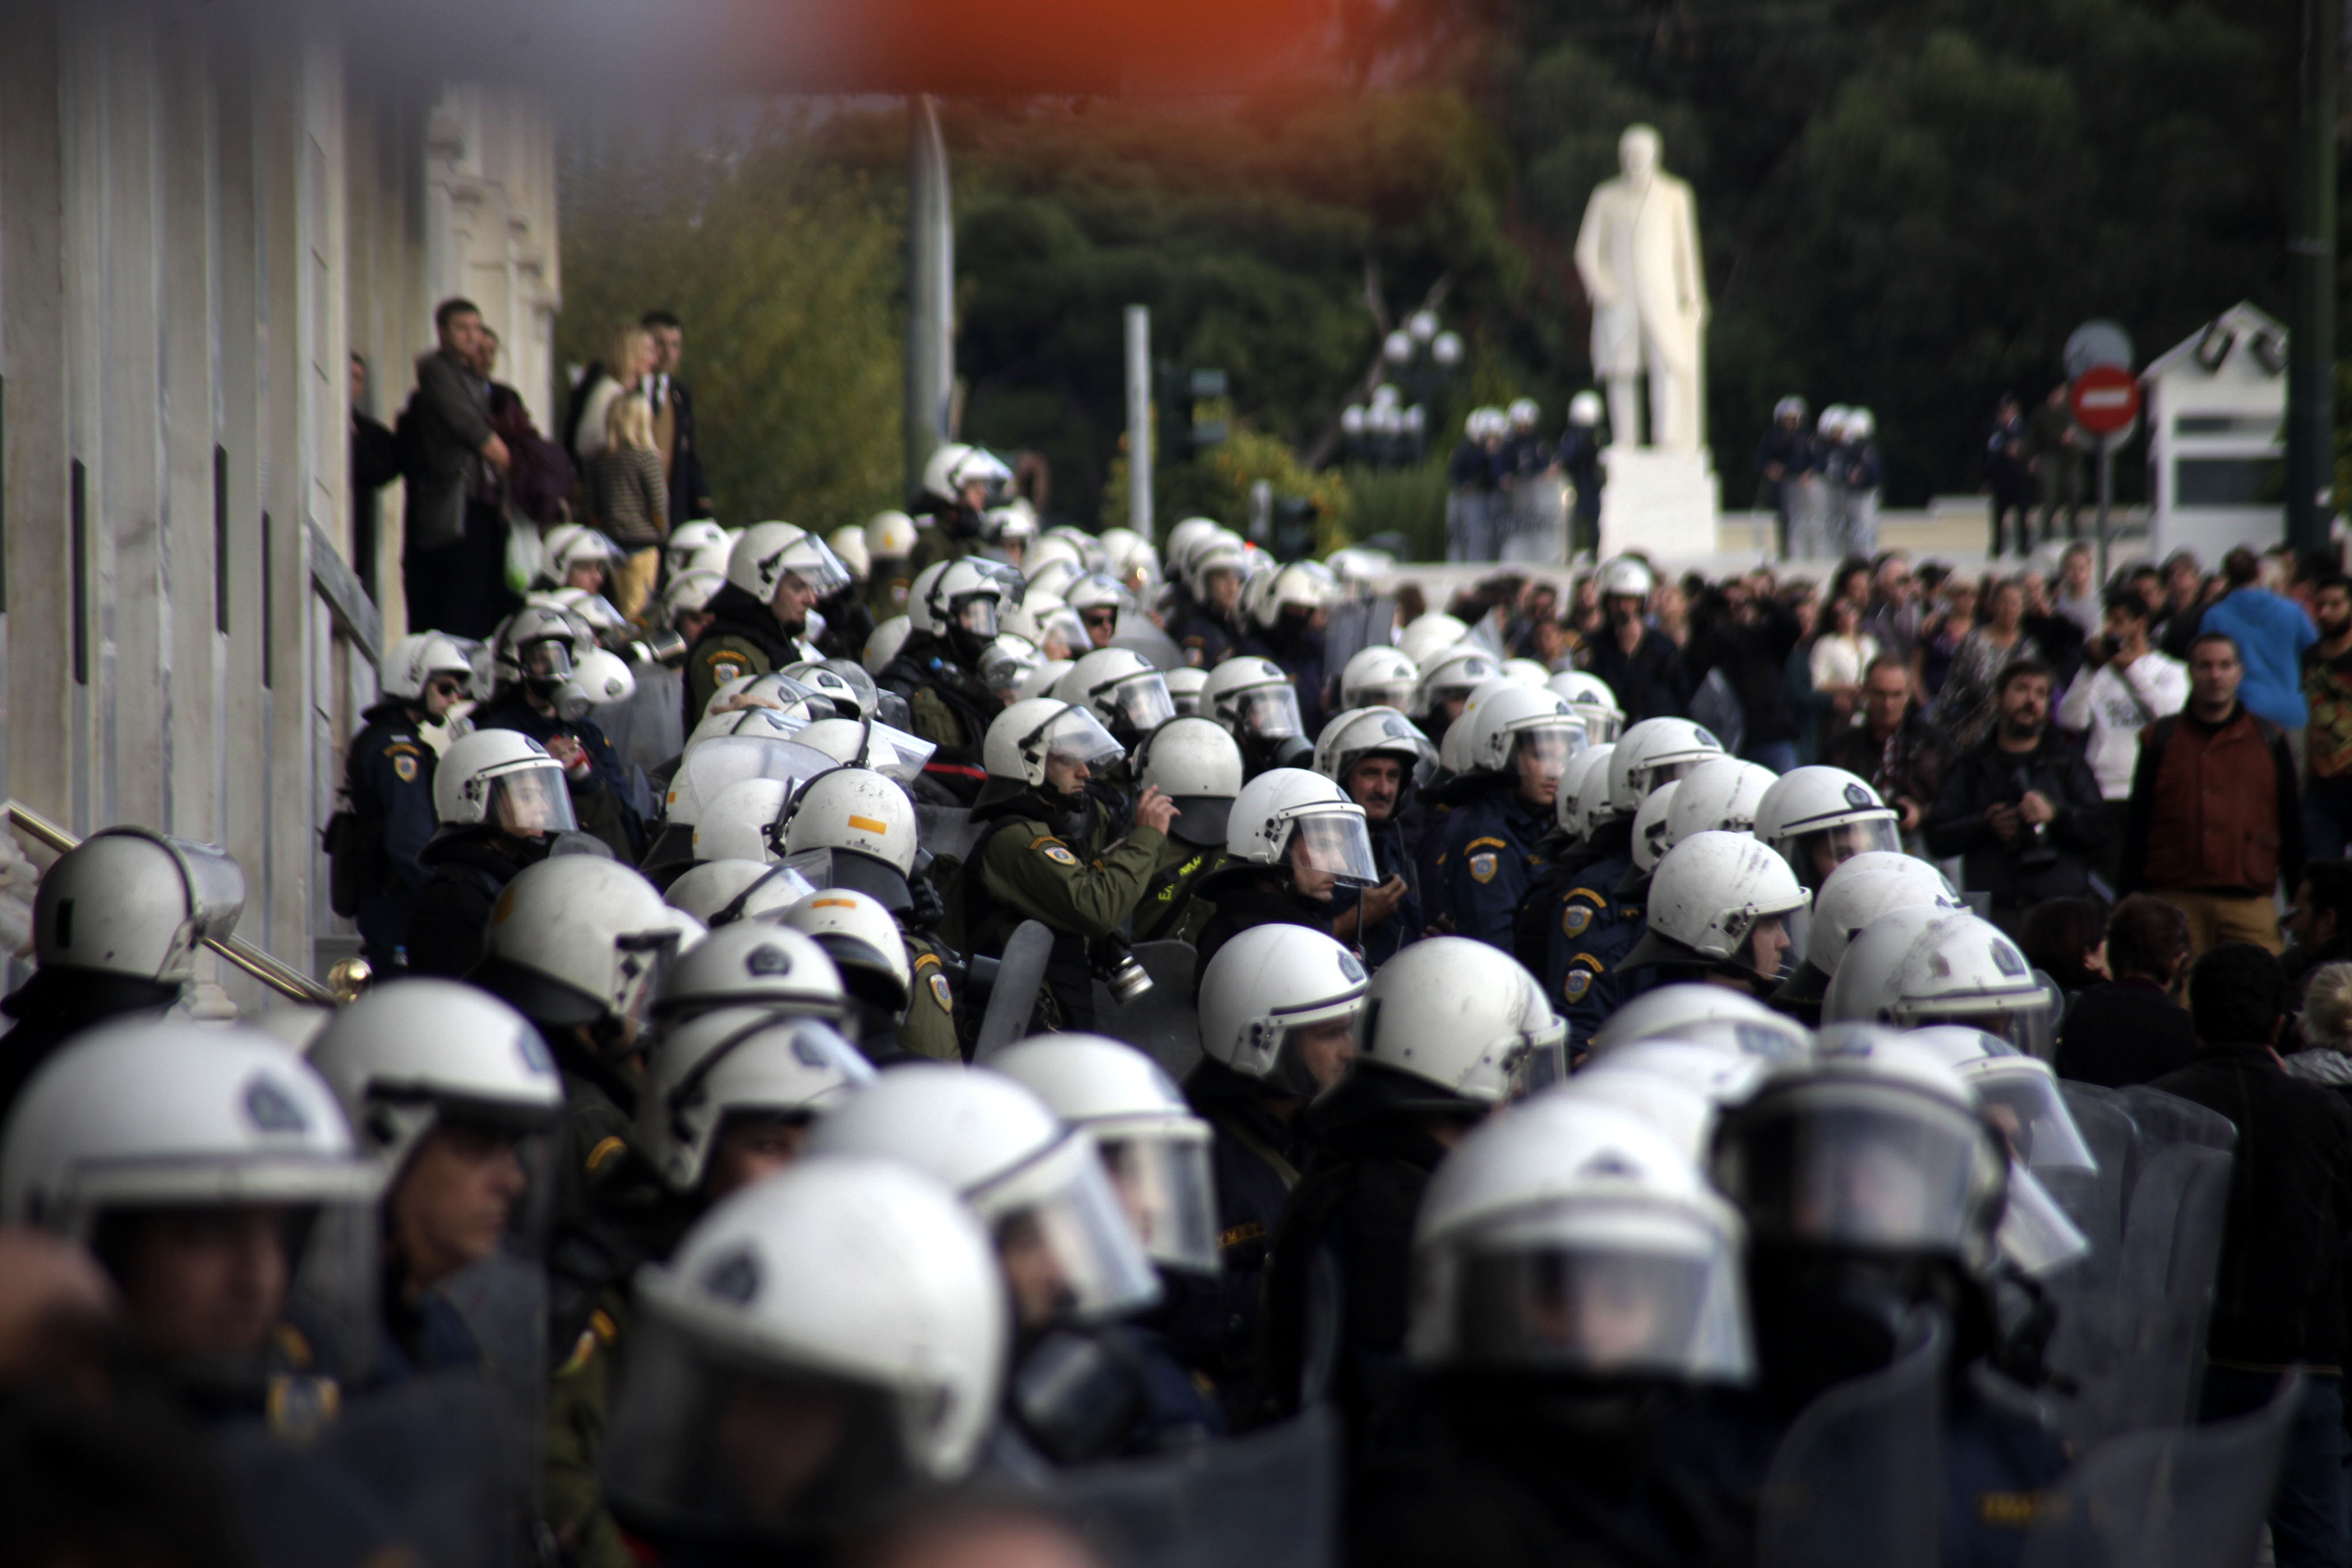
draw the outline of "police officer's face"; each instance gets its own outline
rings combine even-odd
[[[1759,918],[1748,938],[1748,947],[1753,967],[1759,973],[1769,977],[1780,973],[1791,946],[1791,939],[1783,918],[1776,914]]]
[[[818,595],[814,587],[796,573],[785,572],[781,578],[771,601],[771,609],[787,634],[797,636],[805,626],[808,615],[817,602]]]
[[[436,720],[443,719],[463,697],[464,682],[457,676],[440,675],[429,681],[423,693],[423,703],[427,715]]]
[[[1219,609],[1230,611],[1238,602],[1242,583],[1239,572],[1229,568],[1219,568],[1205,574],[1203,584],[1208,597]]]
[[[1370,757],[1360,762],[1349,773],[1345,787],[1355,803],[1363,809],[1369,823],[1384,826],[1392,816],[1402,791],[1404,772],[1402,763],[1393,757]]]
[[[1301,896],[1318,901],[1329,901],[1337,886],[1337,878],[1329,872],[1317,869],[1307,864],[1306,851],[1302,844],[1295,839],[1290,850],[1293,886]]]
[[[574,563],[567,571],[566,583],[567,587],[600,594],[604,592],[606,577],[605,566],[601,561],[585,560]]]
[[[386,1205],[390,1233],[409,1283],[422,1289],[494,1254],[527,1181],[513,1137],[485,1129],[452,1125],[437,1128],[421,1141],[394,1188]]]
[[[1047,1326],[1064,1316],[1075,1302],[1075,1292],[1040,1221],[1033,1211],[1013,1215],[998,1228],[997,1251],[1015,1303],[1020,1326],[1027,1330]]]
[[[171,1362],[255,1355],[264,1348],[284,1306],[290,1276],[285,1239],[289,1215],[283,1207],[257,1205],[163,1211],[137,1218],[121,1255],[121,1283],[130,1310],[157,1354]]]
[[[1548,807],[1552,805],[1559,791],[1561,771],[1567,756],[1567,743],[1559,736],[1548,734],[1525,736],[1515,750],[1514,762],[1520,797],[1530,805]]]
[[[1091,606],[1081,615],[1091,644],[1097,649],[1109,647],[1116,635],[1118,613],[1115,605]]]
[[[713,1203],[790,1165],[803,1152],[808,1131],[805,1123],[772,1118],[730,1120],[720,1131],[712,1149],[704,1182],[705,1194]]]
[[[1301,1026],[1291,1033],[1287,1047],[1320,1089],[1328,1089],[1345,1077],[1357,1054],[1354,1020],[1349,1018]]]
[[[1087,763],[1073,757],[1048,755],[1044,767],[1045,786],[1049,792],[1065,795],[1077,794],[1091,779],[1091,770]]]

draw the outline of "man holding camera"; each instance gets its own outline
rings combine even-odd
[[[1963,887],[1990,895],[1990,918],[2014,937],[2027,911],[2042,900],[2091,893],[2093,861],[2110,837],[2096,778],[2074,742],[2050,724],[2053,678],[2048,667],[2034,659],[2018,659],[2004,667],[1996,682],[1999,720],[1981,742],[1957,760],[1925,822],[1928,853],[1935,858],[1964,857]]]
[[[2118,879],[2115,858],[2119,851],[2142,732],[2158,720],[2179,712],[2188,698],[2189,682],[2186,665],[2151,647],[2151,614],[2146,599],[2126,588],[2107,595],[2101,635],[2090,639],[2084,649],[2085,670],[2071,684],[2057,709],[2056,724],[2084,738],[2084,753],[2099,786],[2109,825],[2108,850],[2100,869],[2111,883]]]
[[[2226,942],[2252,942],[2276,953],[2282,946],[2274,897],[2281,879],[2296,887],[2305,857],[2296,769],[2284,729],[2249,711],[2239,699],[2243,667],[2236,642],[2224,633],[2205,632],[2189,647],[2190,694],[2183,712],[2153,724],[2143,736],[2132,785],[2120,870],[2125,891],[2148,891],[2180,909],[2189,917],[2192,953]]]

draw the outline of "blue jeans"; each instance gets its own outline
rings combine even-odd
[[[2352,839],[2352,776],[2332,779],[2311,779],[2301,800],[2307,861],[2335,860],[2344,858],[2348,839]]]
[[[1780,741],[1753,745],[1746,750],[1745,760],[1768,768],[1778,773],[1786,773],[1800,765],[1797,749],[1794,741]]]
[[[2277,1486],[2267,1514],[2277,1568],[2343,1568],[2352,1562],[2352,1489],[2347,1489],[2342,1384],[2340,1378],[2310,1376],[2290,1428]],[[2278,1375],[2221,1368],[2207,1369],[2200,1409],[2200,1423],[2246,1414],[2268,1403],[2278,1393]]]

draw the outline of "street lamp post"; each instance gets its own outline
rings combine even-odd
[[[1417,310],[1404,325],[1389,332],[1381,344],[1382,380],[1373,388],[1369,404],[1349,404],[1341,414],[1341,429],[1350,460],[1378,468],[1414,467],[1426,457],[1430,429],[1429,406],[1442,395],[1460,364],[1464,346],[1458,334],[1444,329],[1434,310]]]

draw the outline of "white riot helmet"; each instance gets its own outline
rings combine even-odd
[[[1597,592],[1601,598],[1623,596],[1638,598],[1646,602],[1654,586],[1654,577],[1650,568],[1636,558],[1621,555],[1603,563],[1597,573]]]
[[[604,1487],[617,1517],[643,1533],[742,1546],[789,1546],[837,1535],[919,1489],[954,1483],[972,1471],[1000,1407],[1011,1331],[1001,1270],[983,1225],[937,1180],[896,1162],[843,1157],[803,1161],[729,1196],[691,1228],[668,1260],[640,1271],[635,1295],[641,1307],[604,1440]],[[765,1440],[744,1440],[747,1423]]]
[[[1214,1276],[1219,1268],[1216,1203],[1210,1172],[1210,1125],[1192,1113],[1181,1090],[1151,1057],[1124,1042],[1086,1034],[1056,1033],[1018,1041],[992,1056],[988,1066],[1031,1089],[1066,1125],[1090,1132],[1147,1256],[1161,1266]]]
[[[625,702],[635,696],[637,689],[636,676],[625,660],[600,646],[587,649],[575,662],[572,671],[551,694],[557,713],[567,721],[577,720],[593,709]]]
[[[698,922],[667,906],[649,880],[629,867],[593,856],[555,856],[521,870],[502,891],[490,914],[482,958],[467,978],[510,1004],[542,1026],[591,1026],[612,1032],[620,1049],[630,1046],[688,931],[699,934]]]
[[[1277,924],[1244,929],[1219,948],[1202,974],[1199,996],[1200,1030],[1204,1053],[1243,1077],[1261,1081],[1274,1093],[1311,1097],[1321,1089],[1293,1041],[1300,1031],[1343,1025],[1352,1031],[1361,1014],[1369,977],[1353,953],[1328,935],[1305,927]]]
[[[665,902],[696,919],[708,930],[715,930],[738,921],[778,915],[816,889],[793,868],[749,858],[706,860],[688,868],[671,882],[665,894]]]
[[[537,837],[578,830],[563,768],[537,741],[514,730],[474,730],[452,742],[435,772],[434,793],[437,820],[443,826],[487,825],[518,837]]]
[[[1342,709],[1385,707],[1402,711],[1411,705],[1420,678],[1417,665],[1399,648],[1376,645],[1360,649],[1344,666],[1339,681]]]
[[[1421,663],[1422,674],[1414,690],[1411,713],[1423,721],[1433,717],[1441,702],[1466,700],[1480,685],[1502,676],[1500,662],[1482,648],[1467,645],[1454,645],[1438,652]]]
[[[1741,1223],[1669,1137],[1628,1110],[1561,1092],[1538,1097],[1471,1132],[1437,1169],[1419,1206],[1414,1228],[1410,1355],[1421,1366],[1579,1377],[1745,1384],[1754,1375],[1743,1285]]]
[[[1752,830],[1759,804],[1778,776],[1770,769],[1726,755],[1701,762],[1679,781],[1663,841],[1667,847],[1696,832],[1710,830],[1748,834]]]
[[[893,510],[887,510],[877,513],[864,525],[868,561],[903,561],[911,555],[917,540],[917,525],[906,512]]]
[[[1244,784],[1231,806],[1226,841],[1227,855],[1234,863],[1326,872],[1343,886],[1375,887],[1381,879],[1374,863],[1364,811],[1332,780],[1305,770],[1276,767]]]
[[[1556,822],[1572,838],[1580,838],[1589,834],[1599,820],[1608,815],[1610,759],[1615,748],[1612,743],[1595,744],[1571,756],[1562,771],[1561,784],[1555,797]]]
[[[1397,647],[1421,669],[1425,669],[1438,655],[1460,642],[1469,633],[1467,624],[1450,615],[1433,611],[1414,619],[1401,630],[1398,636]]]
[[[803,660],[784,667],[778,674],[812,690],[831,703],[835,717],[854,720],[874,717],[879,705],[879,689],[863,668],[846,660]]]
[[[526,685],[543,694],[551,693],[569,678],[578,658],[594,646],[584,624],[555,605],[526,604],[503,623],[495,638],[494,666],[500,687]]]
[[[1045,661],[1035,647],[1024,638],[1009,632],[1001,633],[973,663],[972,674],[1006,703],[1017,700],[1017,689],[1024,679],[1037,670]]]
[[[1438,746],[1440,771],[1451,777],[1468,771],[1467,752],[1478,710],[1485,701],[1500,692],[1520,690],[1518,683],[1498,670],[1470,691],[1450,723],[1444,724]],[[1428,722],[1434,727],[1443,721],[1443,714],[1433,713]]]
[[[1556,780],[1569,758],[1586,745],[1585,726],[1566,700],[1549,691],[1514,685],[1485,698],[1465,719],[1470,731],[1463,752],[1463,773],[1512,773],[1524,760],[1532,760]]]
[[[1587,725],[1588,736],[1594,744],[1612,744],[1623,731],[1625,716],[1611,688],[1600,678],[1584,671],[1571,669],[1554,674],[1545,682],[1546,688],[1567,699]]]
[[[1265,586],[1258,590],[1255,619],[1261,627],[1270,628],[1277,624],[1285,608],[1297,607],[1310,611],[1325,608],[1341,598],[1339,584],[1334,574],[1321,562],[1308,560],[1293,562],[1263,575]]]
[[[1073,661],[1066,659],[1048,659],[1024,676],[1015,689],[1013,701],[1018,702],[1045,699],[1051,700],[1053,690],[1073,666]]]
[[[1544,665],[1531,658],[1515,657],[1507,658],[1502,662],[1502,673],[1523,687],[1537,689],[1547,689],[1551,674]]]
[[[1854,407],[1849,410],[1845,425],[1846,437],[1851,441],[1867,441],[1874,433],[1874,416],[1867,407]]]
[[[1372,976],[1364,999],[1358,1067],[1372,1066],[1421,1079],[1449,1098],[1427,1102],[1434,1109],[1486,1108],[1532,1093],[1567,1077],[1565,1023],[1555,1016],[1534,978],[1507,953],[1478,940],[1436,935],[1405,946]]]
[[[1513,399],[1507,407],[1507,414],[1512,426],[1518,430],[1532,430],[1539,420],[1539,405],[1531,398],[1520,397]]]
[[[1004,504],[1013,496],[1013,473],[1000,459],[979,447],[952,442],[937,447],[924,465],[923,491],[929,500],[982,511]],[[971,486],[979,486],[983,492],[976,507],[965,492]]]
[[[2008,1185],[2006,1152],[1962,1079],[1935,1054],[1898,1038],[1833,1055],[1775,1076],[1745,1105],[1726,1110],[1717,1129],[1710,1172],[1717,1186],[1738,1206],[1758,1243],[1880,1256],[1927,1255],[1951,1258],[1974,1274],[1990,1268]]]
[[[854,580],[862,582],[871,576],[871,558],[864,529],[857,524],[847,524],[835,530],[827,538],[827,546],[848,571]]]
[[[822,540],[796,526],[782,521],[764,521],[751,525],[732,542],[726,569],[729,583],[764,605],[770,603],[786,574],[798,575],[821,599],[851,585],[850,572]]]
[[[711,599],[726,581],[723,570],[695,569],[674,575],[661,601],[661,622],[675,629],[686,615],[705,612]]]
[[[1057,595],[1033,590],[1018,606],[1006,606],[1002,613],[1002,629],[1032,643],[1046,658],[1072,659],[1093,647],[1081,619]]]
[[[427,631],[402,638],[385,660],[379,678],[383,695],[409,702],[419,701],[434,677],[453,675],[458,679],[458,696],[464,697],[471,693],[476,657],[480,647],[438,632]]]
[[[1832,439],[1842,439],[1849,410],[1844,405],[1833,404],[1823,408],[1819,415],[1816,426],[1818,435]]]
[[[913,874],[919,840],[916,811],[903,789],[884,775],[863,768],[843,768],[814,778],[800,793],[786,826],[782,852],[814,887],[852,889],[869,895],[893,912],[911,909],[913,900],[908,879]]]
[[[913,623],[908,616],[899,614],[879,622],[868,637],[860,656],[860,662],[870,673],[877,677],[893,660],[913,629]]]
[[[1597,393],[1589,390],[1579,392],[1572,396],[1568,406],[1568,421],[1572,426],[1593,427],[1599,426],[1603,414],[1602,401]]]
[[[1140,788],[1157,787],[1171,798],[1178,811],[1169,831],[1189,844],[1220,847],[1226,842],[1232,805],[1243,787],[1244,765],[1238,746],[1230,734],[1206,719],[1180,717],[1158,728],[1143,742],[1138,755],[1137,777]]]
[[[673,580],[690,570],[698,569],[700,559],[706,552],[729,548],[732,542],[726,531],[714,520],[701,519],[678,522],[669,531],[664,544],[666,568]]]
[[[1296,689],[1288,673],[1270,659],[1236,654],[1213,668],[1202,689],[1202,713],[1223,725],[1241,742],[1272,742],[1304,735]]]
[[[1569,1081],[1563,1092],[1593,1097],[1634,1111],[1674,1137],[1695,1162],[1705,1160],[1718,1108],[1748,1100],[1774,1069],[1768,1060],[1727,1046],[1693,1044],[1670,1039],[1651,1039],[1623,1045],[1589,1061]]]
[[[811,1152],[877,1154],[919,1167],[953,1186],[995,1235],[1025,1327],[1057,1321],[1101,1321],[1148,1307],[1159,1297],[1160,1284],[1124,1215],[1090,1133],[1064,1126],[1032,1089],[992,1069],[918,1062],[896,1068],[820,1122],[811,1141]]]
[[[1221,524],[1206,517],[1194,516],[1181,521],[1170,530],[1163,542],[1164,559],[1172,572],[1180,570],[1186,556],[1199,542],[1223,531]]]
[[[1110,647],[1085,654],[1059,681],[1055,694],[1063,700],[1089,708],[1113,735],[1131,746],[1176,716],[1173,704],[1161,671],[1132,649]]]
[[[677,1193],[692,1193],[702,1186],[720,1135],[731,1121],[751,1120],[803,1127],[824,1110],[873,1080],[873,1067],[830,1026],[814,1019],[782,1016],[761,1008],[738,1007],[713,1010],[666,1030],[649,1050],[635,1117],[639,1147],[666,1183]]]
[[[715,931],[688,948],[670,970],[652,1004],[653,1014],[671,1023],[721,1006],[755,1006],[772,1012],[838,1022],[845,1016],[845,992],[836,968],[824,949],[803,933],[773,923],[740,921]]]
[[[1779,994],[1785,1003],[1821,1003],[1854,936],[1885,912],[1901,908],[1922,907],[1959,910],[1966,906],[1949,891],[1941,873],[1926,861],[1909,861],[1906,868],[1878,868],[1857,858],[1840,865],[1815,895],[1807,938],[1805,962]]]
[[[998,634],[1002,605],[1005,597],[1003,583],[971,558],[952,561],[925,585],[921,602],[932,629],[963,647],[982,647]]]
[[[1801,879],[1820,886],[1842,861],[1864,851],[1900,851],[1901,846],[1897,813],[1886,807],[1875,790],[1863,779],[1840,768],[1809,764],[1781,775],[1759,804],[1753,830],[1757,838],[1784,856]]]
[[[574,566],[588,563],[599,564],[608,574],[617,553],[609,540],[598,531],[578,524],[562,524],[550,530],[544,541],[542,552],[548,575],[561,587],[568,585],[570,574]]]
[[[1382,706],[1341,712],[1327,721],[1316,746],[1315,771],[1345,787],[1349,773],[1365,759],[1385,755],[1402,763],[1405,783],[1413,788],[1425,785],[1436,769],[1436,750],[1417,727],[1396,708]]]
[[[1192,551],[1185,565],[1186,583],[1196,598],[1204,602],[1210,598],[1207,589],[1207,579],[1214,573],[1228,572],[1245,583],[1251,564],[1250,553],[1239,537],[1222,530],[1218,534],[1208,537]]]
[[[1644,879],[1653,872],[1673,841],[1670,833],[1672,805],[1684,787],[1680,781],[1670,781],[1653,791],[1643,801],[1633,822],[1629,851],[1634,873]]]
[[[1593,1054],[1612,1053],[1632,1043],[1654,1039],[1721,1046],[1774,1063],[1800,1062],[1811,1055],[1811,1036],[1800,1025],[1767,1006],[1749,993],[1702,983],[1661,985],[1630,1000],[1612,1014],[1589,1044]]]
[[[1631,1112],[1670,1138],[1678,1151],[1696,1163],[1704,1159],[1709,1146],[1717,1107],[1700,1089],[1670,1076],[1646,1071],[1604,1070],[1600,1063],[1575,1073],[1559,1090],[1564,1098],[1615,1107]]]
[[[2023,1053],[2048,1059],[2056,1011],[2054,986],[2035,973],[2015,942],[1999,929],[1969,913],[1926,906],[1893,910],[1880,916],[1852,940],[1824,995],[1823,1021],[1878,1021],[1902,1029],[1945,1024],[1967,1025],[2008,1040]]]
[[[913,976],[903,936],[893,914],[870,895],[852,889],[821,889],[796,904],[781,918],[782,925],[810,936],[832,959],[848,997],[867,1008],[867,1037],[886,1035],[895,1027],[913,998]]]
[[[1084,618],[1086,611],[1107,607],[1124,613],[1135,608],[1134,597],[1128,588],[1112,576],[1100,573],[1090,573],[1071,583],[1061,597]]]
[[[1804,398],[1795,395],[1788,395],[1778,400],[1774,405],[1773,417],[1776,423],[1793,419],[1801,422],[1806,416],[1808,405]]]
[[[1093,768],[1104,767],[1124,756],[1125,751],[1088,710],[1051,697],[1018,700],[992,720],[982,743],[983,760],[992,782],[1042,788],[1047,784],[1046,763],[1049,758],[1059,758]]]
[[[1649,964],[1694,965],[1778,983],[1784,962],[1779,955],[1761,964],[1755,942],[1759,928],[1804,906],[1807,895],[1783,861],[1748,835],[1704,830],[1675,845],[1662,858],[1651,881],[1645,933],[1620,966],[1631,969]]]
[[[1067,605],[1065,595],[1086,574],[1075,549],[1058,539],[1048,539],[1040,542],[1031,552],[1026,582],[1031,591],[1053,598],[1057,604]]]
[[[244,875],[236,861],[219,847],[159,835],[139,826],[104,828],[59,858],[40,879],[34,904],[34,946],[41,969],[126,976],[173,986],[192,978],[194,954],[202,942],[232,934],[247,897]]]
[[[759,860],[773,863],[783,859],[782,829],[793,792],[791,781],[752,777],[728,785],[706,803],[691,830],[692,855],[696,860]]]
[[[1164,679],[1170,692],[1173,708],[1179,717],[1200,717],[1202,696],[1208,678],[1207,670],[1196,667],[1185,666],[1164,672]]]
[[[1702,762],[1724,754],[1721,745],[1709,731],[1691,721],[1675,718],[1656,718],[1635,724],[1622,734],[1610,759],[1610,811],[1628,817],[1638,811],[1642,800],[1659,784],[1681,778]]]

